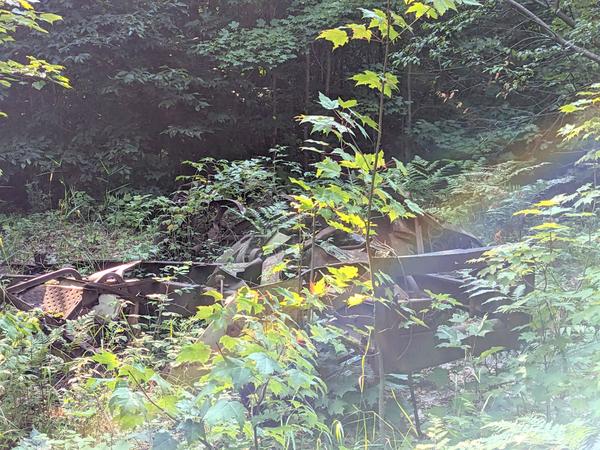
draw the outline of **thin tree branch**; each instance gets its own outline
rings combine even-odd
[[[575,29],[576,24],[575,20],[560,9],[560,5],[558,1],[555,8],[551,8],[553,7],[549,3],[542,0],[532,0],[536,3],[546,8],[552,9],[552,13],[570,27]]]
[[[170,413],[155,402],[140,383],[134,376],[131,371],[128,371],[128,375],[134,382],[134,383],[150,403],[159,410],[163,413],[170,419],[175,422],[177,422],[177,418]]]
[[[135,377],[131,371],[128,371],[128,376],[133,380],[135,384],[150,403],[164,414],[170,419],[174,422],[177,422],[177,418],[170,413],[155,402],[150,396],[141,384]],[[199,439],[202,444],[209,450],[213,450],[214,448],[206,439],[201,437]]]
[[[597,54],[579,46],[567,40],[555,31],[539,17],[521,4],[515,0],[503,0],[515,9],[543,28],[551,38],[564,47],[599,64],[600,64],[600,55]]]

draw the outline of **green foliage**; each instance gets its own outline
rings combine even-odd
[[[133,224],[134,215],[129,215],[127,210],[113,210],[109,215],[100,217],[94,213],[89,222],[84,214],[78,214],[76,209],[67,219],[60,211],[32,214],[27,217],[8,215],[0,215],[0,230],[2,234],[2,246],[0,246],[0,255],[4,264],[17,264],[30,263],[36,260],[42,260],[50,264],[70,264],[74,261],[84,262],[99,259],[130,259],[151,258],[157,255],[160,249],[155,243],[157,230],[148,219],[148,224],[140,228],[137,221]],[[131,223],[132,227],[123,226],[124,217],[128,217],[127,223]],[[97,214],[102,205],[95,205]],[[121,227],[115,228],[114,223],[120,223]]]
[[[297,294],[282,291],[281,296],[264,296],[248,289],[239,291],[232,303],[234,310],[233,320],[242,330],[238,336],[224,335],[217,346],[212,348],[202,342],[190,340],[194,337],[177,332],[171,337],[170,349],[180,348],[168,363],[175,370],[190,371],[193,383],[181,383],[171,376],[168,381],[162,378],[160,366],[148,367],[145,362],[156,363],[131,352],[119,356],[107,350],[91,358],[103,366],[107,372],[103,377],[86,383],[90,395],[110,395],[106,406],[114,419],[126,430],[145,424],[153,429],[163,419],[169,420],[154,437],[155,442],[161,432],[175,445],[201,445],[222,448],[244,447],[260,441],[263,447],[283,446],[300,438],[321,441],[330,433],[308,401],[324,395],[326,388],[315,367],[317,355],[312,332],[293,326],[284,297],[296,296],[300,302],[291,308],[300,311],[305,310],[311,305]],[[208,315],[218,323],[220,316],[229,315],[230,306],[219,310],[209,307],[200,307],[198,316],[207,316],[202,312],[209,308]],[[189,324],[197,328],[196,318]]]
[[[82,89],[78,92],[38,94],[34,105],[19,91],[11,92],[11,118],[6,124],[5,145],[0,158],[7,177],[22,176],[29,182],[39,173],[54,174],[41,180],[46,184],[63,181],[77,189],[100,187],[109,191],[128,183],[140,186],[157,185],[172,190],[174,175],[179,173],[181,161],[209,156],[236,157],[264,152],[270,145],[294,143],[297,130],[289,120],[302,102],[290,87],[272,80],[295,77],[296,70],[287,68],[285,63],[301,64],[307,40],[314,32],[354,8],[343,2],[312,2],[303,6],[290,2],[239,8],[232,5],[190,5],[176,0],[158,3],[150,1],[74,4],[69,0],[61,0],[53,5],[65,18],[54,26],[52,46],[34,37],[22,43],[13,43],[5,52],[30,52],[31,47],[52,60],[65,62]],[[54,130],[39,136],[34,126],[23,127],[22,117],[48,120],[46,130]],[[62,102],[52,100],[56,94]],[[51,103],[53,115],[48,114]]]
[[[292,178],[291,181],[303,190],[302,194],[294,196],[296,209],[301,213],[313,217],[313,224],[316,217],[322,218],[329,226],[347,233],[366,236],[370,228],[370,213],[377,212],[393,221],[399,218],[409,218],[424,213],[416,203],[409,199],[402,188],[402,179],[407,173],[403,164],[396,160],[396,166],[388,169],[382,152],[372,153],[364,153],[356,144],[355,137],[359,134],[370,140],[369,131],[378,131],[375,122],[367,116],[361,114],[354,109],[359,103],[355,100],[333,100],[320,93],[320,105],[332,115],[324,116],[302,115],[297,119],[302,123],[312,124],[312,133],[321,133],[326,140],[331,133],[338,139],[331,146],[328,142],[311,140],[306,142],[314,146],[304,148],[328,155],[314,165],[316,169],[316,179],[310,182]],[[380,93],[383,86],[392,87],[381,80]],[[382,92],[386,95],[386,87]]]
[[[60,339],[60,329],[48,335],[42,330],[37,318],[32,314],[17,313],[0,309],[0,396],[2,407],[0,418],[0,446],[7,448],[25,434],[32,427],[43,429],[52,421],[51,415],[56,413],[59,403],[60,387],[57,381],[67,367],[65,362],[61,357],[50,354],[50,346]]]
[[[530,122],[523,117],[514,118],[514,112],[501,110],[503,108],[495,108],[495,116],[500,121],[505,121],[499,129],[489,128],[483,122],[480,127],[472,129],[465,127],[462,120],[443,120],[432,122],[425,120],[416,121],[413,131],[416,139],[425,147],[429,149],[429,159],[444,159],[451,155],[457,159],[476,159],[480,157],[493,157],[505,153],[508,145],[513,142],[526,142],[535,137],[540,130],[538,126]]]
[[[139,194],[125,193],[120,195],[112,194],[106,197],[102,206],[101,215],[105,217],[107,226],[117,229],[127,229],[144,231],[151,229],[157,225],[163,212],[173,205],[171,201],[165,197],[148,194]]]
[[[6,60],[0,58],[0,88],[9,88],[13,83],[26,84],[31,84],[35,89],[40,90],[45,86],[47,80],[67,88],[71,87],[67,78],[60,73],[65,68],[55,64],[51,64],[44,60],[29,56],[27,56],[27,64],[10,59]],[[42,26],[61,20],[60,16],[46,12],[38,12],[27,0],[1,0],[0,5],[0,46],[15,41],[15,35],[20,28],[27,29],[43,33],[48,33]],[[0,112],[0,118],[7,115]]]
[[[66,429],[61,433],[61,437],[50,438],[47,434],[39,432],[35,430],[31,432],[30,436],[19,441],[18,445],[12,448],[16,450],[38,450],[42,449],[79,450],[111,450],[115,449],[124,450],[128,450],[134,448],[123,439],[114,439],[111,435],[100,437],[84,437],[72,430]]]
[[[301,294],[283,290],[268,295],[249,290],[238,291],[233,303],[201,308],[193,319],[168,318],[162,323],[140,324],[134,336],[127,324],[118,320],[102,326],[103,350],[90,358],[80,359],[70,373],[70,387],[51,397],[53,409],[61,407],[65,422],[76,425],[76,433],[62,434],[62,419],[39,425],[46,434],[34,433],[20,441],[20,449],[50,444],[54,448],[94,448],[88,430],[94,430],[98,447],[117,441],[122,448],[133,448],[137,445],[228,448],[254,446],[255,436],[263,448],[286,446],[333,448],[338,444],[351,448],[358,441],[371,447],[377,392],[369,366],[361,367],[361,347],[315,316],[309,320],[308,311],[327,311],[322,301],[328,293],[343,292],[351,286],[359,290],[346,301],[356,307],[368,298],[369,284],[359,280],[356,267],[337,267]],[[462,347],[467,357],[463,362],[424,374],[420,391],[433,383],[437,392],[424,409],[428,439],[421,448],[581,447],[598,436],[596,413],[597,386],[587,381],[595,374],[599,353],[595,342],[598,287],[598,220],[595,205],[600,193],[589,184],[575,193],[537,200],[514,216],[525,220],[531,231],[523,240],[500,246],[484,256],[490,265],[470,281],[473,296],[494,289],[500,312],[527,314],[532,321],[523,329],[524,348],[509,355],[495,348],[476,358],[470,351],[466,338],[488,334],[491,317],[471,319],[465,313],[455,314],[436,331],[442,346]],[[315,164],[315,175],[293,178],[300,213],[316,214],[353,232],[364,233],[364,186],[374,162],[374,155],[336,151]],[[455,183],[467,190],[465,174],[452,175],[452,171],[470,167],[417,160],[406,166],[389,164],[379,169],[377,189],[431,188],[436,183]],[[219,179],[211,198],[236,193],[225,182],[256,172],[259,179],[267,180],[273,165],[263,162],[222,164],[217,171],[201,171],[191,179],[200,190],[208,179]],[[43,364],[15,344],[14,335],[27,347],[41,335],[35,325],[20,338],[4,323],[9,359],[29,368]],[[221,337],[218,346],[210,347],[200,341],[207,321],[224,324],[232,306],[238,331]],[[110,215],[125,215],[131,203],[131,218],[146,217],[142,204],[150,200],[129,195],[103,210]],[[253,202],[266,193],[241,180],[237,199]],[[67,327],[76,340],[93,332],[89,317]],[[386,412],[388,420],[402,425],[407,419],[406,407],[399,399],[397,406]],[[323,97],[322,102],[335,120],[338,110],[350,115],[352,107],[342,108],[343,101]],[[81,228],[88,216],[71,214],[67,222]],[[453,301],[440,295],[435,310],[444,311]],[[388,392],[408,392],[389,377]],[[29,433],[27,424],[8,438],[12,440]],[[533,273],[537,288],[526,293],[525,286]],[[377,209],[383,212],[390,198],[378,197]],[[401,206],[417,215],[416,206],[402,199]],[[406,431],[393,444],[411,443]],[[54,359],[53,373],[59,373],[65,363]],[[290,187],[276,180],[276,189],[283,193]],[[41,386],[49,390],[55,378],[49,376]],[[39,357],[50,358],[46,340]],[[17,404],[19,393],[15,391],[8,405]],[[131,230],[139,230],[139,219],[131,221]],[[345,145],[346,131],[335,145]],[[313,141],[308,143],[326,149],[325,143]],[[345,363],[336,362],[343,355]]]
[[[259,234],[271,234],[290,223],[288,202],[284,200],[289,184],[286,179],[288,174],[296,174],[300,172],[298,164],[287,161],[284,149],[274,149],[270,158],[266,157],[235,161],[217,160],[208,158],[195,162],[186,162],[196,173],[179,179],[185,182],[185,188],[174,194],[175,201],[163,210],[161,226],[164,251],[167,255],[189,256],[193,253],[219,256],[227,245],[239,239],[246,230],[236,230],[235,224],[247,220]],[[217,232],[214,232],[215,216],[220,218]]]
[[[585,447],[591,439],[595,438],[596,431],[582,421],[576,420],[566,425],[554,423],[549,423],[543,416],[529,416],[516,419],[518,420],[492,422],[484,427],[487,432],[491,432],[490,436],[475,440],[466,441],[450,448],[460,449],[475,448],[495,449],[504,448],[554,448],[577,449]]]
[[[357,81],[363,83],[357,93],[362,115],[373,114],[377,103],[366,94],[371,86],[395,92],[395,97],[386,104],[384,122],[390,132],[383,142],[386,154],[407,162],[416,154],[428,159],[467,157],[474,154],[494,159],[508,148],[520,155],[553,149],[548,131],[553,119],[552,110],[570,90],[588,85],[594,72],[586,64],[576,67],[560,48],[499,4],[487,3],[474,9],[474,1],[391,2],[394,14],[388,27],[382,2],[340,1],[245,1],[238,7],[235,3],[198,5],[173,0],[158,3],[146,0],[77,4],[69,0],[58,0],[51,7],[64,18],[47,27],[51,33],[32,32],[2,46],[2,61],[33,54],[54,64],[66,65],[72,78],[77,80],[77,89],[30,91],[17,86],[2,92],[9,118],[3,121],[0,158],[5,183],[15,188],[6,199],[22,204],[25,184],[36,182],[56,199],[64,192],[61,180],[73,189],[96,193],[111,191],[126,184],[134,188],[159,187],[164,193],[174,189],[173,180],[183,162],[209,156],[237,158],[260,154],[276,144],[295,146],[304,131],[288,120],[300,111],[308,115],[315,112],[314,100],[320,90],[332,98],[346,97]],[[594,8],[588,3],[571,5],[577,27],[556,28],[574,42],[594,49]],[[392,40],[390,66],[383,77],[376,43],[388,34]],[[535,6],[542,17],[552,24],[552,9]],[[32,14],[13,1],[23,21]],[[56,18],[41,11],[39,23]],[[300,159],[292,150],[290,158]],[[338,46],[331,54],[332,42]]]
[[[598,105],[600,102],[600,84],[593,84],[589,89],[578,93],[580,99],[561,107],[561,111],[568,114],[579,113],[582,117],[574,124],[567,124],[558,132],[567,140],[580,140],[585,141],[589,139],[596,141],[600,140],[600,120],[598,117]],[[600,155],[594,144],[592,149],[587,151],[585,155],[577,162],[586,165],[592,165],[595,169]]]
[[[440,347],[461,348],[465,360],[416,375],[422,391],[438,392],[423,405],[427,434],[419,448],[582,448],[598,441],[598,361],[600,274],[596,262],[600,256],[597,202],[600,195],[594,181],[559,195],[545,195],[545,188],[560,186],[560,178],[517,187],[517,178],[535,170],[529,157],[551,147],[543,118],[573,84],[586,82],[594,72],[584,65],[572,70],[562,48],[539,36],[538,29],[491,1],[480,8],[457,8],[479,4],[471,0],[392,1],[399,14],[356,1],[220,2],[195,5],[177,1],[98,2],[74,6],[70,0],[59,0],[57,8],[66,19],[49,46],[33,37],[8,44],[18,25],[40,31],[38,22],[53,23],[59,16],[34,12],[26,1],[6,2],[18,10],[0,10],[0,19],[8,24],[0,39],[9,55],[34,51],[73,66],[78,80],[85,80],[77,92],[41,92],[38,105],[16,87],[8,95],[15,106],[2,137],[0,159],[14,185],[24,180],[31,208],[43,211],[56,204],[58,209],[26,218],[3,216],[1,248],[4,263],[31,261],[34,248],[59,260],[164,256],[209,258],[247,232],[274,236],[263,249],[266,255],[282,245],[275,233],[281,228],[298,232],[300,242],[286,250],[286,257],[298,259],[300,247],[314,237],[318,222],[366,240],[373,212],[392,221],[432,211],[444,218],[470,226],[501,245],[485,253],[486,268],[466,275],[471,296],[494,294],[482,306],[517,318],[523,346],[508,354],[497,346],[477,356],[468,340],[491,332],[495,316],[472,317],[447,294],[435,295],[433,312],[446,319],[435,331]],[[374,431],[383,411],[390,428],[389,447],[410,447],[414,425],[397,393],[405,394],[402,374],[385,378],[378,393],[371,365],[372,329],[344,333],[329,324],[327,296],[354,290],[344,302],[354,308],[372,300],[373,280],[365,281],[354,266],[334,267],[299,293],[283,288],[267,293],[244,288],[228,299],[212,290],[216,305],[201,307],[192,319],[182,319],[165,311],[170,300],[166,294],[153,299],[160,316],[132,325],[120,319],[95,325],[91,314],[45,335],[36,315],[0,311],[0,443],[25,448],[369,448],[377,444]],[[570,19],[536,1],[539,14],[574,42],[597,47],[596,8],[589,2],[568,2]],[[206,148],[219,155],[296,142],[300,131],[284,119],[302,109],[298,121],[311,136],[302,148],[316,173],[308,175],[277,148],[270,156],[235,161],[200,157]],[[562,135],[572,141],[597,141],[599,85],[594,85],[562,112],[579,114],[580,122],[563,128]],[[96,338],[101,351],[68,364],[49,350],[66,330],[75,340]],[[123,184],[158,184],[165,189],[180,161],[190,159],[188,171],[174,197],[124,192]],[[46,77],[65,85],[57,67],[35,59],[27,66],[0,63],[0,75]],[[593,146],[578,162],[595,175],[599,151]],[[512,217],[520,226],[505,235],[496,229]],[[221,333],[217,343],[209,346],[202,339],[215,328]],[[426,324],[412,314],[399,325]],[[237,229],[236,219],[245,219],[255,230]],[[357,86],[358,97],[344,100],[349,86]],[[381,140],[381,132],[392,124],[399,130]],[[392,147],[398,136],[404,142],[401,156]],[[385,47],[385,62],[380,61],[374,42]],[[289,270],[287,258],[272,270]],[[319,113],[310,102],[317,90]],[[359,5],[363,22],[353,23]],[[362,92],[374,93],[382,108]]]
[[[455,391],[453,402],[461,407],[449,415],[447,409],[432,411],[440,420],[432,422],[431,436],[436,448],[582,448],[596,439],[600,432],[597,426],[597,410],[598,386],[589,383],[589,378],[596,369],[600,355],[596,344],[598,277],[595,261],[598,256],[598,214],[594,201],[600,194],[592,185],[584,185],[575,192],[539,201],[516,214],[530,218],[530,233],[520,241],[500,246],[489,251],[483,256],[489,265],[472,281],[470,291],[474,298],[487,292],[498,293],[485,303],[498,305],[499,312],[525,315],[529,320],[520,329],[524,346],[518,353],[499,358],[491,352],[467,361],[466,367],[473,375],[463,380],[461,389]],[[479,335],[485,329],[466,320],[459,328],[443,325],[437,332],[448,344],[464,347],[464,337]],[[502,366],[489,364],[496,357]]]
[[[474,318],[470,318],[468,313],[463,312],[454,314],[449,320],[449,325],[439,325],[436,334],[441,343],[437,346],[442,347],[448,347],[468,349],[468,345],[465,344],[465,340],[469,337],[482,337],[491,332],[493,328],[489,320],[485,317],[481,319]]]

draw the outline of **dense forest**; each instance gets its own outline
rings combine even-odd
[[[355,20],[363,1],[181,1],[77,2],[59,0],[40,3],[40,8],[64,17],[47,28],[49,33],[18,31],[18,41],[3,46],[4,59],[21,61],[30,55],[65,67],[72,89],[41,80],[32,87],[19,84],[1,92],[3,109],[8,115],[1,125],[1,158],[5,180],[2,195],[5,200],[18,199],[20,205],[36,192],[61,192],[64,185],[98,195],[123,187],[168,192],[183,169],[180,162],[209,156],[231,159],[267,154],[275,146],[287,146],[291,158],[306,162],[312,158],[298,151],[308,131],[293,121],[298,114],[319,112],[318,92],[334,98],[352,93],[366,114],[378,108],[367,87],[353,88],[354,73],[381,68],[382,47],[365,42],[331,51],[331,43],[316,38],[321,30]],[[579,1],[555,5],[544,2],[524,5],[551,28],[547,30],[506,1],[491,1],[477,7],[462,8],[441,20],[419,21],[391,45],[389,64],[398,80],[398,91],[386,104],[384,147],[389,155],[406,162],[417,154],[427,160],[484,158],[489,161],[545,157],[556,145],[556,133],[562,120],[556,109],[593,81],[598,62],[572,47],[598,48],[595,2]],[[393,3],[392,8],[404,8],[403,2]],[[572,43],[564,46],[555,36]]]
[[[0,449],[416,449],[600,448],[600,346],[600,238],[597,177],[600,134],[600,4],[591,0],[0,0]]]

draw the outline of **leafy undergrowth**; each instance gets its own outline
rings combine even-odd
[[[521,347],[509,352],[496,347],[476,357],[467,340],[490,331],[489,317],[469,318],[467,312],[456,312],[436,331],[441,346],[462,348],[465,356],[461,361],[413,375],[424,435],[419,438],[406,374],[389,374],[385,381],[383,406],[378,391],[377,366],[370,329],[358,333],[331,325],[327,299],[351,286],[360,293],[352,297],[353,304],[362,304],[370,286],[352,270],[332,270],[327,277],[299,293],[283,289],[269,295],[245,288],[235,295],[234,309],[227,308],[220,294],[214,291],[215,305],[200,308],[193,318],[181,318],[168,312],[169,299],[162,295],[154,300],[163,320],[152,315],[132,324],[122,317],[100,324],[90,314],[49,332],[48,323],[35,312],[25,314],[4,306],[0,314],[0,446],[24,449],[253,448],[341,449],[372,448],[500,449],[505,448],[592,448],[598,440],[599,390],[596,381],[600,358],[597,339],[600,278],[596,262],[600,252],[596,205],[600,192],[589,184],[572,193],[539,201],[516,213],[531,227],[522,239],[501,246],[484,256],[489,266],[470,281],[473,293],[497,292],[490,300],[502,313],[525,314],[530,320],[521,329]],[[25,249],[39,248],[65,259],[73,258],[73,241],[56,239],[56,230],[62,229],[81,239],[81,258],[130,254],[132,248],[160,232],[153,212],[143,216],[142,226],[124,225],[119,234],[106,231],[116,216],[87,221],[77,217],[66,218],[56,211],[25,218],[4,218],[4,254],[27,260]],[[207,345],[205,331],[208,324],[236,324]],[[296,203],[299,213],[320,194],[315,184]],[[77,344],[92,341],[101,351],[83,355]],[[442,312],[456,303],[442,295],[434,302]],[[408,315],[403,326],[411,326],[421,320],[417,314]],[[116,217],[131,216],[120,209]],[[378,413],[384,411],[382,431]],[[535,288],[528,287],[533,274]]]
[[[275,148],[270,158],[256,158],[231,162],[207,158],[198,162],[187,162],[193,168],[193,175],[180,177],[183,187],[168,197],[127,192],[114,193],[99,201],[82,191],[68,191],[57,209],[49,210],[45,203],[36,204],[36,209],[43,211],[25,215],[0,215],[0,264],[22,264],[40,262],[51,265],[107,259],[126,260],[140,259],[213,260],[233,244],[249,233],[260,235],[273,233],[278,229],[292,227],[296,218],[290,218],[291,208],[287,197],[292,191],[288,176],[301,173],[298,164],[286,161],[285,154]]]
[[[116,227],[104,221],[68,220],[59,212],[50,211],[26,216],[0,216],[0,229],[2,233],[2,260],[9,264],[22,264],[33,263],[37,261],[49,264],[69,264],[77,261],[86,262],[96,260],[124,260],[152,258],[158,254],[159,248],[154,244],[156,231],[150,228],[142,230],[125,227]]]
[[[191,176],[181,177],[185,186],[168,197],[124,192],[99,201],[80,191],[70,191],[58,208],[24,215],[0,214],[0,262],[4,264],[29,264],[37,262],[53,265],[90,262],[96,260],[119,260],[152,259],[212,261],[248,233],[261,236],[274,234],[278,230],[288,233],[298,225],[289,201],[290,195],[303,191],[296,184],[290,183],[289,177],[315,181],[312,173],[303,173],[299,165],[285,160],[285,153],[278,148],[270,158],[256,158],[239,161],[220,161],[209,158],[190,164],[196,172]],[[523,207],[549,185],[543,181],[518,188],[504,182],[522,171],[523,163],[500,164],[492,169],[480,163],[454,161],[428,162],[419,157],[405,165],[394,159],[387,170],[388,185],[403,194],[410,192],[414,199],[439,218],[474,230],[488,242],[513,239],[523,233],[523,221],[512,219],[512,213]],[[329,199],[339,197],[341,191],[335,187],[323,192]],[[334,182],[344,189],[357,189],[337,176]],[[327,181],[327,160],[316,165]],[[480,177],[483,173],[492,174],[482,183]],[[405,210],[398,206],[398,213],[403,214]],[[47,209],[42,204],[35,209]]]

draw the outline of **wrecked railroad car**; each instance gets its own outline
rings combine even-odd
[[[74,262],[73,267],[59,268],[34,265],[17,267],[21,274],[0,273],[4,285],[2,299],[22,310],[39,308],[56,321],[68,320],[92,312],[101,320],[109,320],[123,313],[132,324],[141,316],[151,316],[153,312],[152,296],[164,296],[170,299],[168,310],[185,317],[194,314],[197,307],[212,304],[216,300],[206,291],[217,290],[228,302],[239,288],[248,287],[263,293],[274,292],[279,288],[299,289],[326,273],[329,268],[352,265],[358,268],[360,276],[366,276],[368,269],[363,237],[345,234],[325,225],[316,234],[314,245],[307,245],[303,250],[302,265],[293,270],[294,275],[286,277],[282,272],[272,273],[271,268],[284,260],[283,249],[295,239],[281,231],[265,238],[247,234],[227,250],[217,261],[209,263],[169,261],[94,261],[96,272],[83,277],[77,269],[81,264]],[[439,347],[440,342],[436,335],[437,326],[448,320],[448,313],[430,312],[432,301],[431,293],[449,294],[460,303],[455,307],[467,311],[473,317],[489,317],[492,330],[483,336],[471,338],[470,344],[476,355],[492,347],[515,348],[518,344],[518,334],[514,329],[526,323],[526,318],[516,314],[499,314],[484,302],[494,294],[474,295],[467,292],[461,273],[476,271],[483,263],[471,264],[488,249],[470,234],[439,222],[427,214],[414,219],[378,220],[373,270],[385,276],[376,290],[377,297],[387,299],[378,309],[372,300],[351,307],[345,301],[352,292],[345,292],[330,300],[329,318],[350,333],[354,330],[374,326],[379,350],[383,353],[386,373],[409,373],[462,358],[465,354],[461,349]],[[407,309],[426,312],[425,323],[402,326]],[[216,330],[209,325],[206,340],[211,341],[228,332],[227,328]],[[171,277],[162,276],[171,268]],[[268,247],[270,254],[263,250]]]

